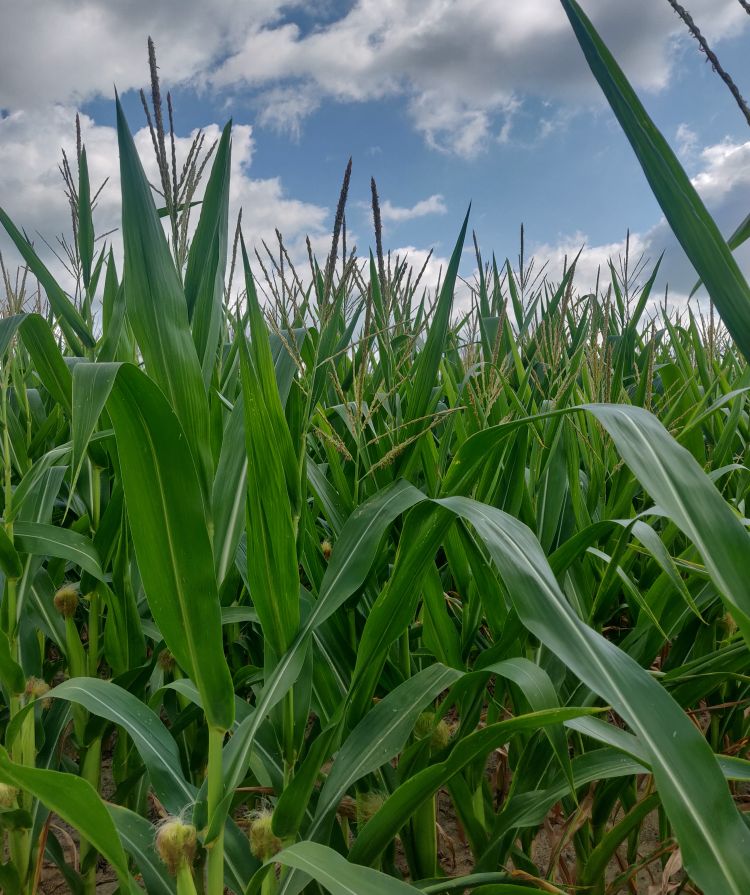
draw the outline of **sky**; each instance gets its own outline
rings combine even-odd
[[[524,224],[527,254],[549,263],[552,274],[584,245],[579,268],[581,281],[593,281],[597,267],[622,252],[628,229],[632,254],[654,259],[666,251],[658,286],[680,302],[696,278],[662,217],[634,155],[598,90],[557,0],[381,0],[290,2],[275,0],[37,0],[25,3],[0,0],[0,204],[49,258],[43,242],[69,230],[69,214],[58,169],[61,147],[74,151],[74,114],[79,110],[93,183],[109,178],[94,215],[97,233],[119,226],[119,192],[113,96],[116,86],[149,174],[156,174],[137,90],[148,83],[146,37],[155,40],[163,93],[173,92],[179,153],[184,154],[198,127],[214,138],[229,118],[234,122],[231,215],[242,207],[245,238],[256,243],[280,230],[297,258],[308,234],[318,254],[325,255],[342,176],[350,155],[353,169],[347,220],[349,239],[363,254],[374,243],[368,185],[374,175],[381,198],[385,246],[420,265],[431,248],[435,253],[426,277],[434,279],[449,256],[467,207],[484,256],[518,258],[520,224]],[[665,0],[582,0],[582,4],[672,146],[726,235],[750,212],[750,131],[733,100]],[[750,17],[737,0],[687,0],[686,5],[744,94],[750,97]],[[470,277],[474,261],[467,250],[462,271]],[[0,234],[0,252],[12,260],[7,239]],[[750,249],[737,254],[750,274]]]

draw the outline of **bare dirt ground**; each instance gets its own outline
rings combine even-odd
[[[639,857],[645,860],[652,855],[652,862],[635,873],[617,891],[629,895],[668,895],[676,889],[680,876],[679,854],[669,842],[663,849],[659,839],[657,818],[653,813],[644,823],[638,849]],[[534,840],[533,859],[544,875],[549,875],[554,885],[564,890],[575,889],[575,853],[568,841],[571,833],[569,825],[558,809],[553,809]],[[473,857],[465,835],[446,791],[438,793],[438,826],[440,863],[447,875],[455,877],[472,873]],[[39,889],[40,895],[63,895],[71,890],[53,862],[45,862]],[[75,867],[78,853],[78,838],[76,832],[53,815],[51,825],[70,863]],[[118,889],[115,875],[105,862],[101,860],[97,873],[97,893],[110,895]],[[502,799],[504,786],[499,768],[502,758],[496,754],[488,764],[488,777],[492,787],[497,791],[498,801]],[[606,881],[610,884],[627,869],[623,846],[608,869]],[[109,761],[105,759],[103,766],[103,793],[105,798],[114,792]],[[669,862],[666,876],[662,869],[662,862]],[[398,862],[406,873],[405,861]],[[506,869],[514,870],[512,863]]]

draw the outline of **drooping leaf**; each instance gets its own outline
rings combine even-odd
[[[14,527],[14,536],[17,547],[24,553],[39,556],[54,556],[72,563],[89,573],[99,580],[103,580],[104,576],[97,551],[89,538],[73,530],[49,524],[33,522],[17,521]]]
[[[0,746],[0,781],[31,793],[64,820],[80,832],[93,847],[105,857],[115,871],[123,890],[129,893],[140,892],[129,874],[127,858],[112,820],[100,797],[88,781],[68,773],[24,766],[11,761],[5,749]]]
[[[93,678],[73,678],[59,684],[49,692],[49,698],[61,699],[81,705],[93,714],[106,719],[121,727],[130,736],[146,767],[155,793],[163,805],[173,814],[178,815],[194,800],[195,789],[185,781],[180,770],[180,760],[177,745],[159,717],[135,695],[111,682]]]
[[[352,864],[331,848],[314,842],[302,841],[288,847],[273,857],[273,861],[302,872],[314,879],[332,895],[408,895],[421,891],[414,887],[373,869]],[[248,889],[249,894],[258,892],[262,877],[258,876],[256,885]]]
[[[750,847],[750,832],[739,815],[708,742],[659,683],[626,654],[581,621],[563,595],[536,540],[524,524],[494,508],[457,496],[439,502],[470,521],[489,551],[502,576],[522,622],[585,683],[609,702],[631,727],[647,751],[662,802],[676,832],[688,873],[708,892],[729,892],[739,895],[750,885],[750,869],[744,859],[736,859]],[[710,815],[712,824],[704,823]]]

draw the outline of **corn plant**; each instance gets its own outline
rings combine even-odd
[[[0,326],[3,499],[0,551],[3,597],[0,613],[2,889],[9,893],[39,893],[44,866],[54,865],[72,892],[94,893],[106,864],[123,892],[188,893],[489,893],[633,891],[647,875],[693,892],[750,892],[750,833],[740,810],[749,776],[747,719],[750,598],[747,581],[748,393],[746,283],[579,7],[564,3],[577,34],[666,205],[679,195],[672,220],[727,325],[660,307],[654,292],[658,270],[626,256],[588,293],[577,290],[574,262],[555,283],[521,253],[517,264],[484,258],[475,234],[476,272],[469,311],[458,316],[453,301],[469,224],[468,214],[437,290],[403,259],[384,256],[374,182],[375,253],[362,260],[345,248],[346,171],[328,258],[300,274],[283,246],[253,253],[229,235],[230,124],[215,149],[190,241],[166,150],[151,48],[154,130],[169,237],[118,100],[117,117],[122,197],[123,270],[96,237],[84,145],[65,180],[77,220],[72,255],[79,286],[68,296],[15,224],[0,209],[0,220],[47,299],[29,312],[15,292]],[[469,859],[454,869],[443,828],[453,822]],[[236,266],[243,285],[237,298],[226,285]]]

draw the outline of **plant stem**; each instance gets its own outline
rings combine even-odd
[[[414,835],[414,847],[418,873],[420,878],[428,878],[436,876],[437,866],[437,836],[436,813],[436,797],[432,796],[423,803],[415,812],[412,819],[412,828]]]
[[[13,522],[7,518],[11,514],[13,496],[12,481],[12,460],[8,420],[8,404],[9,374],[3,376],[2,389],[3,456],[4,478],[4,513],[6,517],[5,528],[8,538],[13,542]],[[31,830],[19,829],[10,832],[10,855],[23,889],[28,877],[31,845]],[[18,644],[16,639],[18,610],[17,578],[8,577],[6,581],[7,619],[8,628],[7,633],[12,661],[18,661]],[[20,734],[11,748],[11,755],[15,760],[25,764],[29,747],[31,751],[31,767],[35,765],[34,717],[32,711],[24,722]],[[11,721],[21,708],[21,698],[15,694],[10,694],[9,707]],[[30,807],[30,798],[27,793],[18,792],[18,806],[23,809]]]
[[[409,639],[409,632],[408,627],[401,635],[399,643],[400,651],[400,659],[401,669],[405,680],[408,680],[411,676],[411,657]]]
[[[193,875],[192,870],[187,861],[183,861],[177,873],[176,882],[176,887],[177,895],[197,895],[197,892]]]
[[[277,879],[272,867],[268,871],[262,881],[260,895],[276,895],[278,888]]]
[[[292,689],[284,697],[283,735],[284,741],[284,786],[286,787],[293,777],[295,760],[294,749],[294,694]]]
[[[99,789],[101,758],[101,738],[95,738],[86,749],[81,761],[80,776],[89,782],[98,793]],[[84,890],[87,895],[96,895],[96,863],[95,851],[89,842],[81,838],[80,845],[81,865],[88,859],[92,864],[84,875]]]
[[[88,644],[87,669],[89,677],[96,677],[98,669],[100,625],[101,600],[97,587],[89,594],[88,633]]]
[[[209,728],[207,781],[208,795],[207,796],[209,827],[222,799],[223,781],[223,767],[222,758],[224,735],[224,731]],[[208,847],[207,875],[208,879],[208,895],[223,895],[224,887],[224,823],[213,841]]]

